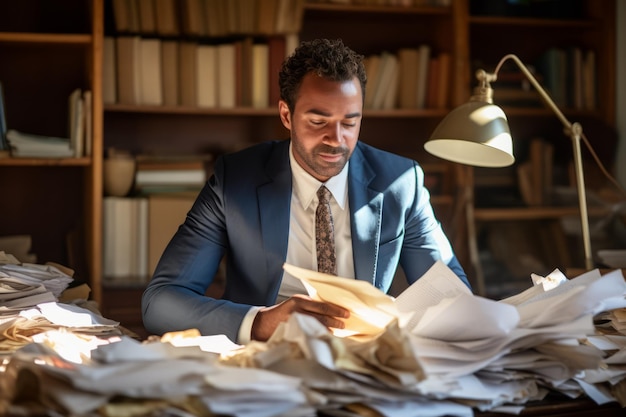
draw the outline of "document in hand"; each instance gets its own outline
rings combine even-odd
[[[350,311],[350,317],[344,321],[345,329],[333,329],[333,334],[340,337],[345,337],[355,335],[366,335],[371,336],[381,333],[390,322],[398,317],[398,312],[393,299],[366,281],[339,277],[332,275],[297,267],[289,264],[284,264],[283,269],[292,276],[301,280],[311,298],[342,306]]]
[[[436,305],[446,298],[452,299],[462,294],[471,295],[471,292],[443,262],[438,261],[424,275],[405,290],[395,299],[384,293],[369,282],[361,280],[340,277],[298,267],[288,264],[284,264],[284,270],[295,278],[300,279],[311,298],[339,305],[351,311],[350,319],[345,320],[345,329],[333,329],[333,335],[341,337],[357,335],[373,336],[379,334],[394,320],[398,320],[401,328],[413,329],[429,307]]]

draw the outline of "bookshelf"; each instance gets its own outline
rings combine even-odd
[[[112,0],[72,0],[59,5],[40,0],[0,4],[0,56],[11,59],[12,66],[0,66],[0,81],[4,86],[9,127],[49,135],[64,135],[68,111],[64,105],[73,87],[93,90],[93,118],[92,157],[59,159],[0,158],[0,185],[16,198],[3,205],[0,223],[0,235],[27,233],[33,235],[33,249],[41,259],[64,263],[77,270],[92,288],[92,297],[101,304],[106,315],[121,320],[135,330],[141,330],[139,306],[141,287],[106,284],[102,262],[103,239],[102,226],[102,166],[105,149],[116,148],[135,154],[172,152],[214,154],[235,150],[260,141],[284,138],[288,135],[280,123],[275,104],[262,108],[238,105],[231,108],[205,108],[187,105],[156,105],[103,102],[104,38],[138,34],[139,29],[116,30]],[[302,7],[296,34],[301,41],[318,37],[340,38],[359,53],[369,56],[427,44],[434,55],[444,52],[450,55],[449,89],[445,108],[415,108],[365,109],[361,137],[364,142],[417,159],[424,167],[435,190],[432,203],[471,280],[476,286],[476,265],[472,247],[481,241],[466,238],[474,226],[481,230],[501,220],[518,222],[524,219],[554,220],[572,214],[573,207],[505,207],[475,204],[485,190],[498,190],[492,181],[500,175],[444,162],[424,153],[423,144],[439,121],[455,106],[467,101],[474,83],[472,71],[478,61],[491,71],[498,59],[508,53],[515,53],[525,62],[534,62],[548,46],[574,45],[596,51],[597,95],[603,97],[592,110],[566,109],[567,114],[584,125],[615,126],[615,48],[614,1],[583,1],[580,15],[573,17],[496,16],[475,13],[473,0],[451,0],[447,2],[414,2],[421,4],[407,7],[343,2],[292,2]],[[559,144],[554,153],[560,155],[570,146],[550,112],[540,107],[506,107],[516,143],[539,135]],[[250,36],[259,43],[281,33],[191,34],[184,31],[195,23],[187,19],[170,21],[180,32],[159,35],[155,28],[143,37],[213,44],[231,42]],[[172,0],[170,4],[181,6],[181,0]],[[589,131],[589,138],[600,141]]]
[[[92,297],[98,301],[101,297],[99,281],[101,240],[101,173],[102,113],[100,99],[101,57],[99,53],[103,30],[102,5],[99,1],[72,0],[61,3],[29,0],[22,2],[3,2],[0,6],[0,55],[4,64],[0,66],[0,81],[3,85],[7,127],[24,133],[58,137],[68,137],[68,98],[73,89],[91,90],[94,98],[92,112],[93,133],[90,138],[91,155],[60,159],[9,157],[0,158],[0,187],[4,194],[0,224],[0,235],[30,235],[32,239],[31,252],[35,254],[39,263],[51,261],[64,264],[75,270],[75,280],[88,282],[92,289]]]

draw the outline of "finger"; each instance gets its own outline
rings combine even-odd
[[[297,310],[301,312],[315,314],[323,316],[328,316],[340,318],[348,318],[350,314],[349,310],[335,304],[325,302],[321,301],[317,301],[309,299],[298,299],[297,304]]]
[[[330,316],[326,315],[322,315],[313,313],[305,313],[315,318],[326,327],[330,328],[345,329],[345,323],[341,320],[335,317]]]

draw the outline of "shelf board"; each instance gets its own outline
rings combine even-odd
[[[543,18],[521,17],[493,16],[470,16],[469,21],[471,25],[496,26],[511,26],[563,28],[578,28],[582,29],[587,28],[592,28],[596,26],[596,22],[591,20],[577,19],[555,19]]]
[[[258,116],[262,117],[269,116],[278,117],[278,108],[258,108],[246,107],[224,108],[206,108],[186,106],[166,106],[144,105],[120,104],[104,104],[104,112],[133,113],[138,113],[177,114],[223,116]],[[445,116],[449,111],[449,109],[403,109],[377,110],[368,109],[364,110],[364,117],[397,118],[428,117],[439,118]]]
[[[528,220],[557,219],[562,217],[575,216],[579,216],[580,212],[578,207],[513,207],[509,208],[474,208],[474,217],[476,221],[495,221],[518,220]],[[592,216],[602,215],[608,213],[609,209],[598,207],[588,207],[588,214]]]
[[[89,45],[92,41],[92,36],[89,34],[61,34],[39,33],[2,32],[0,32],[0,42],[9,43],[22,43],[45,44],[57,44],[80,45]]]
[[[354,13],[378,13],[401,14],[417,14],[444,15],[452,13],[450,6],[404,6],[382,5],[364,5],[342,4],[316,3],[311,3],[307,2],[304,6],[305,11],[339,12]]]
[[[0,166],[89,166],[91,163],[91,157],[73,158],[36,158],[8,157],[6,158],[0,158]]]

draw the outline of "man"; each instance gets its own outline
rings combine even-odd
[[[268,339],[279,324],[295,312],[312,315],[328,327],[343,329],[343,321],[350,313],[343,307],[313,300],[305,295],[301,283],[281,270],[285,262],[316,271],[315,213],[318,203],[317,191],[323,184],[332,194],[330,205],[334,228],[334,261],[338,276],[366,280],[385,292],[389,289],[398,265],[402,267],[409,283],[418,279],[438,260],[442,260],[469,286],[466,277],[433,213],[428,192],[423,185],[423,172],[415,161],[373,148],[358,141],[363,110],[366,76],[361,57],[341,42],[321,39],[302,43],[283,64],[279,80],[281,96],[279,111],[281,121],[290,132],[290,140],[262,143],[216,160],[214,174],[200,193],[186,219],[165,250],[142,299],[144,325],[149,332],[157,334],[196,327],[203,334],[224,334],[237,343]],[[221,300],[205,296],[223,256],[226,256],[226,286]]]

